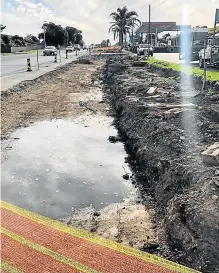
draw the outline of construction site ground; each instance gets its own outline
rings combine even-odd
[[[219,272],[217,261],[217,246],[212,246],[212,240],[218,241],[218,165],[204,166],[195,158],[210,145],[218,141],[218,110],[217,106],[218,94],[213,92],[206,97],[200,92],[195,103],[202,106],[197,113],[202,116],[201,133],[204,138],[197,148],[192,151],[191,163],[184,165],[181,154],[186,136],[183,132],[178,136],[175,128],[182,118],[181,112],[166,112],[167,118],[163,122],[161,112],[143,105],[143,98],[151,103],[169,103],[166,98],[171,98],[172,105],[182,104],[177,94],[180,84],[178,80],[160,75],[145,68],[132,67],[132,58],[119,56],[119,60],[115,59],[108,61],[97,57],[86,64],[72,63],[42,76],[32,81],[20,84],[2,94],[2,118],[1,123],[3,183],[2,208],[2,272],[112,272],[194,272],[198,270],[205,272]],[[23,161],[12,156],[20,151],[20,143],[25,134],[43,124],[45,129],[51,125],[58,129],[57,134],[62,130],[62,122],[68,122],[62,135],[76,135],[78,147],[81,143],[75,130],[83,130],[84,138],[92,142],[92,134],[88,139],[84,129],[96,131],[96,127],[100,128],[97,135],[105,131],[104,138],[115,143],[110,143],[109,150],[117,149],[117,143],[124,143],[127,155],[122,154],[124,161],[116,172],[121,179],[112,175],[114,158],[110,158],[111,152],[104,159],[98,158],[98,168],[103,168],[106,161],[106,168],[112,177],[111,186],[116,187],[114,200],[107,189],[98,189],[107,199],[106,203],[99,202],[97,206],[88,206],[85,200],[73,211],[66,209],[72,200],[59,210],[52,196],[37,200],[37,196],[28,196],[29,191],[17,191],[15,184],[10,184],[19,171]],[[89,200],[93,188],[78,179],[79,183],[84,183],[84,191]],[[110,136],[106,128],[113,126],[118,129],[118,135]],[[177,186],[174,170],[178,170],[178,177],[183,177],[182,187]],[[81,153],[87,158],[91,157],[88,146],[83,146]],[[72,169],[75,162],[67,162],[62,158],[59,168],[72,163]],[[17,167],[15,175],[4,169],[10,169],[13,164]],[[62,140],[68,144],[69,150],[75,139]],[[65,195],[60,195],[60,205],[65,203]],[[200,192],[196,190],[197,180],[201,183]],[[70,133],[71,122],[78,125]],[[146,94],[151,87],[156,92],[150,95]],[[21,176],[18,184],[23,188],[24,181]],[[54,196],[62,192],[58,187],[54,192]],[[82,171],[86,173],[91,167],[87,165]],[[195,165],[195,175],[192,179],[191,172]],[[183,267],[178,264],[187,265],[195,270]],[[210,111],[214,111],[214,118],[210,118]],[[40,156],[32,165],[40,163]],[[46,168],[45,172],[51,173],[53,169]],[[51,131],[51,139],[57,136]],[[93,150],[92,157],[99,156]],[[177,156],[173,144],[178,150]],[[92,179],[92,172],[87,177]],[[11,190],[14,195],[7,195]],[[153,143],[149,141],[153,135]],[[189,154],[183,154],[188,159]],[[189,187],[193,181],[193,188]],[[190,173],[187,166],[191,167]],[[175,140],[179,138],[181,142]]]

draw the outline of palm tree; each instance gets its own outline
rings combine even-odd
[[[119,45],[122,46],[123,46],[123,38],[125,34],[125,37],[128,33],[130,35],[131,30],[135,27],[133,26],[138,26],[138,23],[140,23],[140,20],[137,19],[138,15],[135,11],[130,11],[130,13],[125,5],[122,9],[120,8],[117,9],[117,12],[114,12],[110,14],[114,21],[112,23],[111,21],[111,26],[109,29],[109,33],[111,30],[114,34],[114,40],[119,34]]]

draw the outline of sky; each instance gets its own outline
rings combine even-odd
[[[151,3],[151,21],[174,21],[178,24],[185,23],[193,26],[202,25],[213,26],[216,7],[219,8],[219,0],[82,0],[1,0],[1,23],[6,25],[5,34],[26,36],[28,34],[32,34],[36,35],[42,31],[41,27],[44,21],[60,24],[64,27],[68,25],[75,27],[83,31],[84,40],[86,44],[99,43],[103,40],[109,38],[113,44],[113,36],[108,31],[111,20],[109,14],[115,11],[119,7],[127,6],[128,10],[133,10],[137,12],[141,21],[148,22],[148,7]]]

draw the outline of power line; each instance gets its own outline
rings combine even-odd
[[[151,9],[154,9],[159,7],[168,1],[166,0],[165,0],[156,6]]]

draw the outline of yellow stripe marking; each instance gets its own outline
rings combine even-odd
[[[76,237],[88,240],[88,241],[113,250],[118,251],[126,255],[133,256],[141,259],[148,262],[159,266],[165,268],[167,268],[176,272],[183,273],[198,273],[199,271],[194,270],[175,263],[160,257],[144,252],[140,251],[137,249],[129,247],[107,239],[101,237],[92,233],[90,233],[84,230],[73,227],[69,227],[64,224],[60,222],[38,214],[29,211],[16,206],[1,200],[1,205],[3,208],[11,211],[38,223],[68,234],[72,235]]]
[[[3,261],[1,261],[1,268],[11,273],[24,273],[24,272],[19,270],[8,263]]]
[[[2,233],[15,240],[27,246],[44,254],[47,255],[60,262],[73,267],[83,272],[88,273],[102,273],[89,267],[71,259],[67,258],[60,254],[54,251],[44,247],[38,244],[28,240],[14,233],[9,231],[6,229],[2,227]]]

